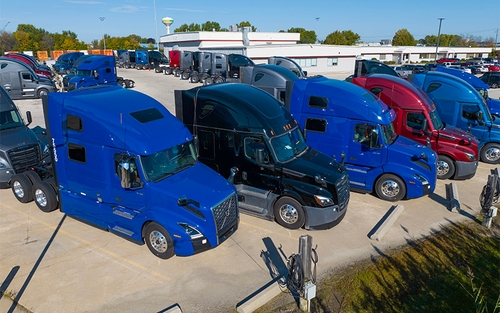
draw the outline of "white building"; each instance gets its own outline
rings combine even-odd
[[[219,32],[212,31],[190,32],[168,34],[160,37],[160,45],[165,51],[172,50],[197,51],[208,51],[224,53],[234,53],[246,55],[256,63],[267,63],[267,59],[272,56],[284,56],[294,60],[306,71],[310,74],[344,72],[353,72],[355,58],[374,59],[384,62],[397,63],[418,63],[431,61],[435,60],[436,47],[410,46],[345,46],[313,44],[296,44],[300,39],[300,33],[289,33],[251,32],[247,27],[241,31]],[[444,57],[451,57],[465,59],[476,57],[487,57],[492,48],[476,47],[439,47],[437,59]]]

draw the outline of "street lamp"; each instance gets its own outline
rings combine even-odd
[[[440,38],[440,32],[441,28],[442,20],[444,20],[444,18],[438,18],[440,22],[439,23],[438,36],[437,40],[435,56],[435,60],[434,64],[438,63],[437,62],[438,46],[439,46]]]
[[[104,49],[105,51],[106,49],[106,47],[105,34],[103,30],[103,26],[102,25],[104,24],[101,24],[102,27],[101,28],[103,33]],[[104,21],[106,17],[99,17],[100,21],[103,22],[104,22]]]
[[[156,17],[156,0],[154,0],[154,18],[156,30],[156,36],[155,40],[156,40],[157,49],[159,52],[159,46],[158,33],[158,29]]]

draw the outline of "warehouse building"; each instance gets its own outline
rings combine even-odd
[[[164,51],[172,50],[193,51],[202,51],[243,54],[249,57],[256,63],[267,63],[267,59],[272,56],[284,56],[294,60],[306,71],[310,74],[329,73],[339,73],[352,72],[356,58],[371,59],[397,64],[408,63],[418,63],[434,61],[437,47],[412,46],[370,45],[342,46],[338,45],[306,44],[296,44],[300,39],[300,34],[280,32],[275,33],[267,32],[251,32],[248,27],[238,31],[220,32],[211,31],[187,32],[167,34],[160,37],[160,48],[164,48]],[[465,59],[476,57],[487,57],[492,48],[478,47],[439,47],[437,58],[450,57]]]

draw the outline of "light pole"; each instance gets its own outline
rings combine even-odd
[[[158,30],[156,16],[156,0],[154,0],[154,18],[156,30],[156,36],[155,40],[156,40],[157,49],[159,52],[159,47]]]
[[[106,50],[106,44],[105,37],[105,33],[104,33],[102,23],[101,27],[102,25],[101,29],[102,28],[103,36],[104,46],[104,50]],[[104,22],[104,21],[106,17],[99,17],[100,21],[103,22]]]
[[[444,20],[444,18],[438,18],[440,22],[439,23],[438,35],[436,47],[435,58],[434,64],[438,63],[437,62],[438,48],[440,40],[440,32],[441,28],[442,20]]]

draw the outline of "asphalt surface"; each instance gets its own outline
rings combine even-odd
[[[239,231],[217,248],[189,257],[174,257],[168,260],[161,260],[152,255],[145,245],[139,246],[115,235],[93,227],[64,215],[60,212],[42,213],[34,203],[24,204],[17,202],[10,189],[0,189],[0,287],[21,304],[16,309],[7,296],[0,297],[0,312],[24,312],[23,307],[32,312],[164,312],[175,304],[179,305],[183,312],[233,312],[237,306],[286,272],[286,257],[298,252],[298,237],[307,234],[313,236],[313,247],[317,245],[318,259],[318,279],[327,274],[331,269],[373,256],[382,255],[387,250],[430,235],[451,223],[467,220],[475,220],[480,210],[479,196],[490,172],[495,166],[480,163],[475,177],[465,181],[438,180],[435,192],[429,196],[395,203],[385,202],[369,194],[352,193],[346,217],[337,227],[324,231],[288,230],[275,223],[241,214]],[[119,75],[136,81],[135,90],[148,94],[174,112],[173,90],[193,88],[193,84],[175,77],[147,71],[119,69]],[[405,208],[394,224],[380,241],[369,240],[369,235],[389,209],[398,203]],[[31,126],[44,125],[40,99],[15,101],[23,113],[29,109],[35,120]],[[448,208],[445,185],[455,181],[458,190],[461,209],[459,213],[452,213]],[[341,80],[350,74],[326,75]],[[490,95],[496,98],[500,97],[500,90],[493,90]]]

